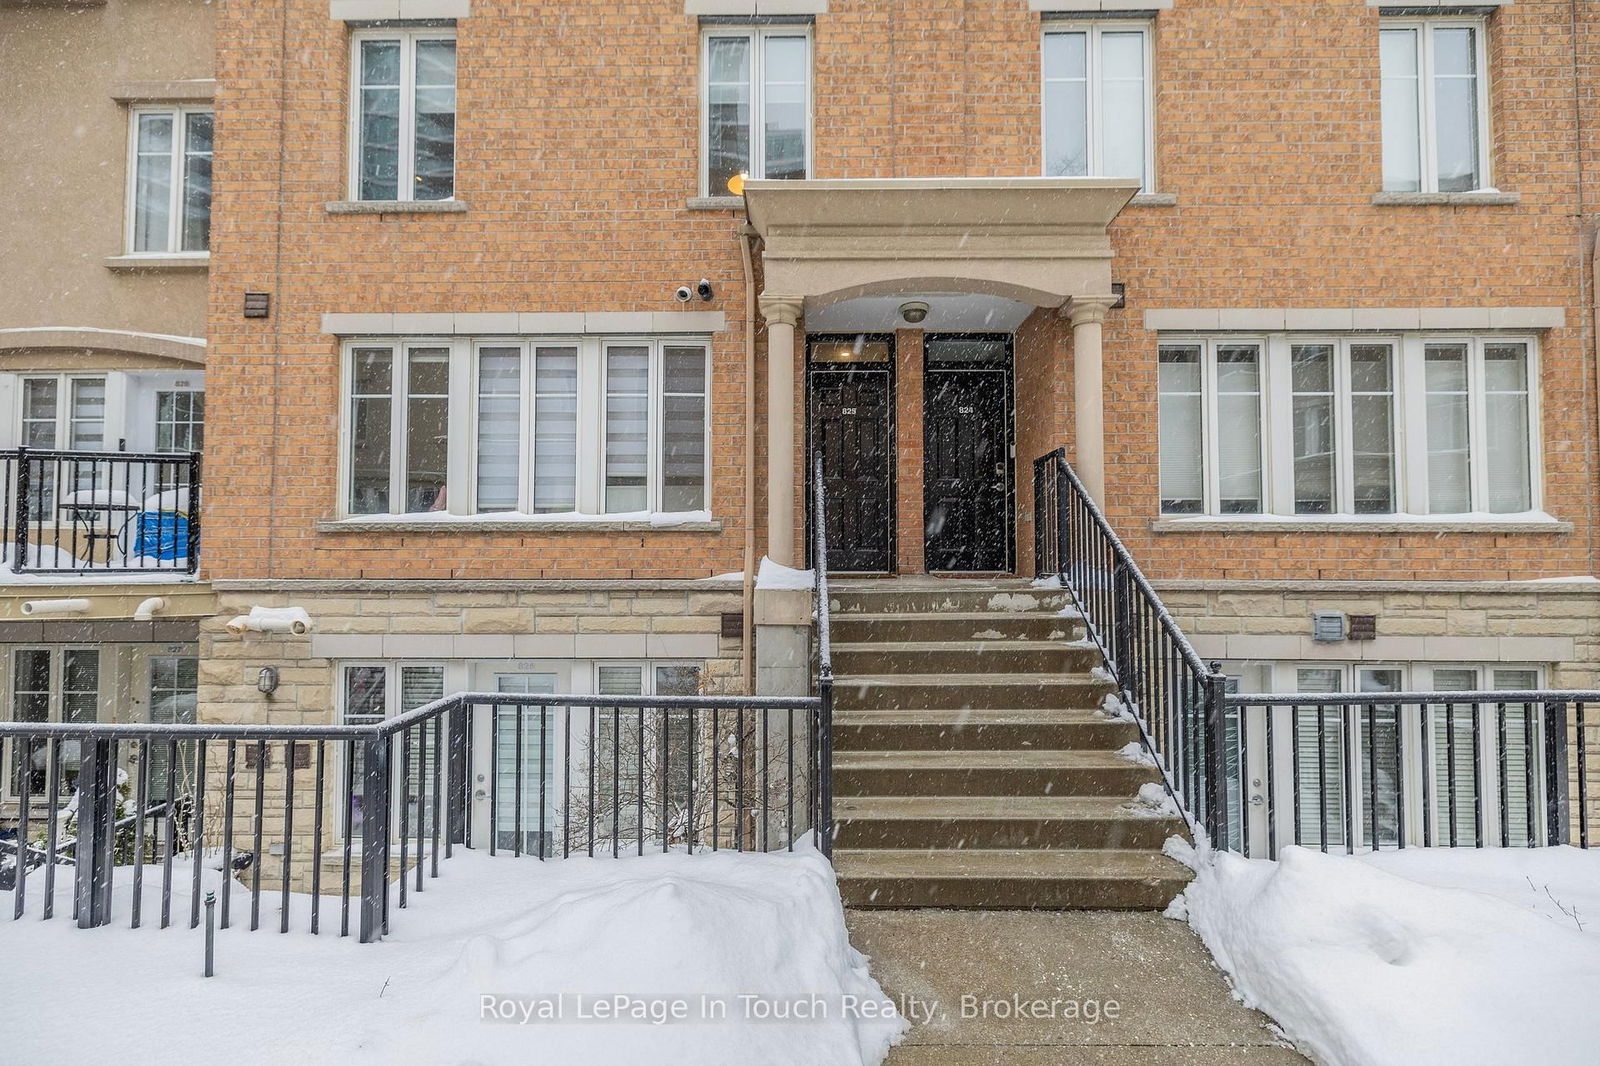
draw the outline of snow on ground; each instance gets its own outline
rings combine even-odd
[[[832,870],[813,849],[768,855],[700,854],[550,861],[458,852],[405,911],[391,907],[391,933],[378,945],[338,938],[339,901],[324,899],[321,937],[307,934],[309,896],[293,897],[294,931],[278,934],[278,895],[263,893],[261,930],[247,931],[248,895],[234,889],[234,927],[217,935],[217,977],[201,978],[203,930],[188,930],[188,877],[176,870],[175,926],[158,929],[160,873],[145,880],[144,928],[128,929],[131,888],[127,870],[117,871],[114,926],[80,931],[70,921],[70,876],[59,882],[56,918],[39,921],[42,878],[30,878],[27,917],[11,923],[11,892],[0,896],[0,979],[0,1021],[5,1061],[38,1065],[87,1061],[138,1063],[183,1060],[316,1066],[323,1064],[579,1063],[589,1066],[676,1064],[699,1066],[877,1066],[905,1028],[848,939]],[[662,1017],[684,1003],[685,1021],[592,1021],[596,1001],[579,996],[630,995]],[[759,995],[765,1004],[817,1003],[815,1021],[746,1020],[741,995]],[[483,996],[512,1016],[559,995],[563,1021],[483,1021]],[[725,1020],[706,1021],[704,996],[726,1006]]]
[[[1185,844],[1183,858],[1198,867],[1196,879],[1168,913],[1189,920],[1233,982],[1238,998],[1272,1016],[1302,1049],[1327,1066],[1497,1066],[1521,1062],[1563,1066],[1594,1063],[1600,1055],[1600,1013],[1593,1008],[1600,977],[1600,854],[1567,847],[1538,849],[1408,849],[1352,857],[1290,847],[1277,863],[1218,853],[1198,858]]]

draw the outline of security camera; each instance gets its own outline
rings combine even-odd
[[[696,293],[702,302],[708,302],[712,300],[714,296],[714,290],[712,284],[708,279],[701,278],[696,286]]]
[[[694,292],[688,285],[677,287],[675,294],[676,298],[679,302],[688,303],[694,296]]]

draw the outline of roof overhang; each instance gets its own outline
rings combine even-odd
[[[1075,298],[1110,293],[1111,244],[1107,227],[1139,189],[1138,180],[1097,178],[954,178],[950,179],[868,179],[746,182],[744,196],[749,224],[763,238],[764,291],[768,295],[800,299],[811,307],[860,296],[907,292],[972,292],[1004,297],[1043,307],[1058,307]]]

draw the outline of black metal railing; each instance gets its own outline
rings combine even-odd
[[[341,936],[355,923],[363,943],[387,932],[392,899],[404,909],[458,845],[538,858],[635,853],[658,849],[764,851],[788,848],[822,825],[828,799],[818,767],[827,749],[820,697],[626,697],[466,693],[450,696],[384,722],[360,726],[169,725],[0,723],[6,793],[15,805],[15,837],[0,853],[0,869],[14,886],[13,918],[24,915],[30,885],[42,880],[42,917],[55,913],[58,869],[71,869],[73,917],[86,928],[111,922],[115,879],[132,880],[131,924],[144,921],[144,882],[159,867],[160,926],[167,927],[186,883],[190,925],[198,924],[203,892],[218,892],[222,928],[233,922],[234,895],[245,894],[252,931],[261,925],[264,893],[278,896],[278,928],[287,933],[297,896],[308,910],[310,932],[321,933],[325,887],[333,880]]]
[[[1158,764],[1166,790],[1176,800],[1192,830],[1223,842],[1228,824],[1225,754],[1225,679],[1216,665],[1203,662],[1058,449],[1035,461],[1035,573],[1041,576],[1055,575],[1072,597],[1091,639],[1100,649],[1121,701],[1138,724],[1143,745]]]
[[[815,569],[815,600],[817,644],[818,756],[819,800],[817,845],[824,855],[831,859],[834,835],[832,767],[833,755],[833,671],[831,663],[831,630],[828,573],[826,505],[823,474],[823,456],[819,453],[816,458],[813,473],[813,562]]]
[[[1235,851],[1274,858],[1286,844],[1349,852],[1421,846],[1486,847],[1589,846],[1589,749],[1600,744],[1593,716],[1600,692],[1566,691],[1430,692],[1227,696],[1230,790],[1238,800],[1224,840]]]
[[[1190,826],[1218,848],[1274,858],[1288,844],[1352,851],[1405,846],[1590,846],[1590,748],[1600,754],[1600,723],[1589,721],[1600,693],[1575,691],[1437,692],[1279,695],[1231,694],[1220,663],[1202,661],[1069,465],[1061,449],[1035,460],[1035,573],[1058,578],[1069,591],[1125,705]]]
[[[0,564],[18,573],[72,575],[164,572],[193,574],[199,563],[201,468],[200,452],[142,453],[17,449],[0,452]]]

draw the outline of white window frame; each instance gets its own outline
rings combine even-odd
[[[1086,89],[1088,164],[1088,176],[1103,176],[1104,144],[1104,125],[1101,112],[1102,97],[1101,38],[1108,32],[1118,33],[1139,32],[1143,41],[1145,81],[1144,92],[1144,170],[1140,192],[1146,194],[1157,192],[1155,169],[1155,56],[1153,24],[1147,20],[1054,20],[1045,22],[1040,41],[1040,174],[1050,178],[1049,161],[1045,152],[1049,121],[1047,97],[1043,87],[1050,81],[1043,38],[1056,34],[1086,33]]]
[[[699,195],[712,197],[731,195],[728,189],[709,189],[710,131],[710,39],[745,37],[751,41],[749,74],[751,90],[750,161],[749,178],[758,180],[765,177],[765,138],[762,133],[765,108],[763,67],[764,59],[764,41],[770,37],[799,37],[805,40],[807,75],[805,109],[805,179],[813,177],[815,74],[815,51],[812,27],[809,23],[776,23],[760,25],[713,24],[703,27],[700,40],[699,103],[700,120],[698,178]]]
[[[1258,514],[1270,514],[1273,485],[1272,446],[1269,431],[1269,398],[1273,380],[1268,339],[1264,336],[1246,335],[1163,335],[1157,347],[1178,346],[1199,346],[1201,351],[1202,510],[1198,513],[1172,513],[1171,517],[1251,518]],[[1258,437],[1261,447],[1261,509],[1257,512],[1221,512],[1220,507],[1220,465],[1218,427],[1217,347],[1255,345],[1259,351],[1258,380],[1260,390],[1258,408]]]
[[[95,722],[108,721],[107,698],[121,691],[116,671],[117,659],[115,647],[79,644],[22,643],[3,647],[4,698],[5,704],[0,720],[15,722],[18,675],[15,658],[19,652],[44,651],[51,657],[46,723],[64,722],[64,666],[66,652],[91,651],[97,654],[96,703]],[[0,768],[0,800],[14,804],[20,801],[13,778],[17,747],[22,738],[11,737],[0,741],[0,755],[4,756]],[[45,806],[48,798],[34,790],[30,796],[31,805]]]
[[[1400,670],[1402,691],[1433,691],[1435,670],[1468,668],[1477,672],[1480,691],[1496,691],[1492,683],[1494,671],[1521,670],[1534,673],[1536,690],[1546,684],[1546,666],[1533,663],[1487,663],[1314,660],[1253,660],[1225,662],[1225,674],[1265,680],[1268,693],[1298,694],[1298,671],[1305,669],[1337,670],[1340,677],[1338,693],[1357,693],[1361,670]],[[1446,817],[1436,783],[1440,759],[1434,738],[1423,734],[1421,716],[1413,711],[1404,716],[1400,742],[1406,755],[1401,784],[1405,804],[1401,814],[1408,846],[1421,845],[1425,816],[1432,826],[1434,846],[1445,846]],[[1280,848],[1294,843],[1294,800],[1293,707],[1274,707],[1276,740],[1271,777],[1277,794],[1277,843]],[[1246,795],[1263,795],[1268,779],[1264,708],[1249,708],[1251,742],[1244,777]],[[1354,707],[1328,708],[1329,748],[1343,743],[1338,732],[1342,725],[1352,730],[1348,748],[1360,758],[1366,716]],[[1501,834],[1497,779],[1485,776],[1482,847],[1500,847]],[[1365,809],[1366,789],[1359,787],[1364,764],[1356,772],[1357,787],[1349,798],[1358,854],[1369,850],[1370,817]],[[1244,806],[1245,829],[1258,854],[1268,842],[1267,805],[1250,802]],[[1493,768],[1498,756],[1498,736],[1491,719],[1484,719],[1475,756],[1481,767]],[[1542,774],[1535,772],[1534,839],[1543,840],[1546,830]],[[1337,842],[1330,840],[1328,850],[1343,853],[1344,812],[1330,808],[1330,827],[1342,834]],[[1434,777],[1425,788],[1414,753],[1426,750]],[[1543,749],[1543,724],[1536,721],[1531,752],[1536,761]],[[1436,724],[1443,700],[1430,712],[1430,732]],[[1305,707],[1315,708],[1316,693],[1306,693]],[[1370,694],[1381,704],[1381,693]],[[1243,691],[1255,687],[1245,682]]]
[[[416,162],[415,149],[415,54],[418,41],[459,40],[454,26],[418,26],[359,29],[350,34],[347,133],[348,170],[347,177],[348,198],[352,201],[381,203],[413,201]],[[361,161],[361,44],[369,41],[398,41],[401,47],[399,100],[398,172],[396,182],[396,200],[363,200],[360,185]],[[451,196],[434,202],[446,203],[456,200],[458,155],[453,151]],[[457,133],[459,129],[459,99],[457,95]],[[459,86],[459,71],[457,67],[457,90]],[[454,145],[459,148],[458,136]]]
[[[127,168],[125,188],[124,256],[145,258],[189,258],[204,260],[210,256],[209,241],[206,249],[186,250],[181,248],[183,223],[184,163],[187,157],[188,131],[187,116],[201,114],[213,116],[213,148],[215,144],[215,113],[212,105],[137,105],[129,108],[127,143]],[[138,141],[140,117],[151,114],[172,116],[173,132],[169,168],[171,180],[169,195],[168,233],[164,249],[135,251],[135,236],[137,215]]]
[[[105,408],[102,420],[103,451],[114,451],[118,440],[123,437],[124,422],[122,406],[124,387],[122,375],[110,371],[68,372],[45,372],[21,372],[15,375],[16,385],[14,402],[16,442],[21,445],[24,441],[23,428],[26,403],[26,383],[31,380],[55,380],[57,390],[57,407],[53,442],[49,450],[70,450],[72,423],[72,390],[74,381],[102,381],[105,394]]]
[[[604,517],[606,358],[607,347],[629,345],[650,348],[647,514],[663,514],[662,452],[665,408],[664,350],[683,346],[703,350],[705,361],[705,409],[703,453],[704,512],[712,512],[713,419],[712,342],[710,335],[567,335],[454,337],[385,337],[347,338],[342,347],[338,495],[337,515],[354,520],[378,516],[350,511],[352,406],[356,348],[385,347],[396,353],[391,368],[390,514],[416,520],[477,514],[477,480],[479,372],[478,349],[485,347],[518,347],[521,353],[518,506],[514,512],[481,512],[485,518],[532,522],[571,520],[569,513],[532,514],[534,406],[533,354],[538,347],[575,347],[578,351],[578,388],[576,514]],[[403,392],[405,353],[411,349],[446,346],[450,350],[449,451],[445,510],[428,512],[404,512],[404,453],[407,411]]]
[[[1537,334],[1487,331],[1460,333],[1418,331],[1401,333],[1301,333],[1245,334],[1161,333],[1157,346],[1199,346],[1202,350],[1203,507],[1200,513],[1166,512],[1166,518],[1229,520],[1242,515],[1218,510],[1215,347],[1230,344],[1260,344],[1264,359],[1261,373],[1263,508],[1259,515],[1277,520],[1316,522],[1353,517],[1369,521],[1404,521],[1432,514],[1429,501],[1425,351],[1429,345],[1458,344],[1467,346],[1470,511],[1458,513],[1466,517],[1488,515],[1485,349],[1497,345],[1525,345],[1527,359],[1530,513],[1544,510],[1544,474],[1540,346]],[[1332,344],[1336,350],[1336,510],[1331,514],[1295,514],[1291,348],[1306,344]],[[1354,515],[1350,411],[1349,348],[1367,344],[1389,344],[1394,352],[1392,366],[1395,512]]]
[[[1439,192],[1437,149],[1437,118],[1434,77],[1434,31],[1441,28],[1468,28],[1475,34],[1478,135],[1478,189],[1493,188],[1490,109],[1490,87],[1487,62],[1488,42],[1488,24],[1483,17],[1458,16],[1454,17],[1422,17],[1382,18],[1379,30],[1413,30],[1417,32],[1418,108],[1420,194],[1435,194]]]

